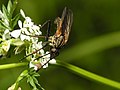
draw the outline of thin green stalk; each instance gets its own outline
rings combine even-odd
[[[3,69],[8,69],[17,67],[24,66],[28,65],[28,63],[24,62],[22,63],[14,63],[10,64],[0,65],[0,70]]]
[[[27,75],[28,74],[28,70],[24,70],[17,79],[15,83],[15,87],[14,90],[18,90],[20,81],[24,79]]]
[[[83,69],[70,64],[61,62],[62,61],[57,61],[57,65],[59,65],[68,69],[76,73],[80,76],[82,76],[91,80],[93,80],[100,83],[110,86],[115,88],[120,89],[120,83],[109,79],[98,75]]]

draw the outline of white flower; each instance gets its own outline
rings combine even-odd
[[[15,38],[20,38],[22,41],[27,40],[29,41],[32,40],[32,42],[37,42],[38,40],[38,38],[33,36],[37,35],[41,35],[43,33],[40,31],[40,27],[36,25],[35,26],[30,17],[24,17],[25,19],[23,23],[22,22],[20,19],[18,22],[18,24],[20,28],[18,32],[18,30],[15,30],[11,32],[11,36]],[[36,40],[36,38],[37,38],[37,39]]]
[[[2,42],[2,50],[6,53],[7,53],[10,47],[10,45],[11,41],[10,40]]]
[[[20,8],[20,13],[25,19],[25,14],[23,10],[21,9]]]
[[[18,25],[21,29],[22,27],[22,21],[20,19],[18,22]]]
[[[20,38],[22,41],[26,40],[30,41],[30,36],[27,36],[23,34],[22,35],[21,33]]]
[[[44,56],[43,56],[41,60],[41,65],[44,67],[42,68],[47,68],[48,67],[48,63],[50,59],[50,53],[48,52],[46,52]]]
[[[48,62],[51,64],[56,64],[56,61],[57,60],[53,59]]]
[[[21,32],[20,28],[19,30],[15,30],[11,32],[11,36],[15,38],[18,38],[20,36]]]
[[[43,55],[44,56],[39,59],[39,60],[35,60],[36,58],[34,57],[34,58],[32,58],[32,60],[30,61],[29,67],[31,68],[31,67],[34,67],[34,70],[37,70],[42,67],[42,68],[47,68],[48,67],[49,60],[51,64],[55,64],[56,63],[56,60],[55,59],[50,60],[50,53],[48,51]],[[33,61],[38,63],[37,64],[33,64]],[[34,60],[35,60],[35,61]]]
[[[42,35],[42,32],[40,31],[40,27],[36,25],[33,25],[31,29],[33,29],[35,34],[38,35]]]
[[[34,68],[34,70],[38,70],[38,68],[34,63],[33,65],[33,61],[30,61],[29,67],[32,68]],[[36,60],[35,62],[37,62]]]
[[[23,10],[20,10],[20,12],[22,16],[24,19],[23,23],[20,19],[18,22],[18,25],[20,29],[12,31],[11,34],[12,37],[17,38],[18,38],[22,41],[26,40],[29,41],[30,41],[30,45],[27,49],[26,47],[26,55],[28,55],[32,53],[34,54],[28,57],[29,61],[30,59],[29,67],[32,68],[32,67],[36,70],[37,70],[42,67],[42,68],[46,68],[48,67],[48,63],[53,64],[57,63],[56,62],[56,60],[54,59],[50,60],[50,52],[46,51],[48,52],[45,52],[42,44],[42,41],[38,41],[41,40],[36,36],[42,35],[42,31],[41,33],[40,28],[41,26],[40,25],[38,26],[34,24],[35,23],[31,21],[33,20],[29,17],[25,16],[25,12],[24,14]]]
[[[45,53],[45,57],[44,55],[41,60],[41,66],[42,64],[43,68],[47,68],[48,67],[48,63],[52,64],[56,64],[56,60],[55,59],[51,59],[50,61],[50,53],[48,51]]]
[[[26,40],[30,41],[30,36],[27,36],[21,33],[22,31],[20,28],[19,30],[15,30],[10,33],[12,37],[17,38],[19,38],[19,36],[22,41]]]
[[[33,43],[33,46],[32,47],[34,50],[39,50],[39,52],[38,53],[40,53],[41,55],[44,55],[44,50],[42,49],[44,47],[42,46],[42,41],[36,43]],[[40,50],[39,50],[40,49]]]
[[[10,33],[8,29],[7,28],[4,32],[3,37],[2,35],[3,40],[10,39]]]

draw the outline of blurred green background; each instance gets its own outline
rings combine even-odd
[[[108,49],[96,51],[95,53],[90,53],[79,57],[71,58],[78,54],[82,52],[79,49],[81,45],[87,42],[91,39],[94,39],[100,36],[105,35],[109,33],[120,31],[120,0],[67,0],[19,0],[17,8],[16,13],[19,12],[19,9],[23,9],[27,16],[30,16],[36,24],[43,24],[46,20],[50,20],[52,21],[52,25],[51,32],[55,32],[56,28],[53,22],[56,17],[61,16],[62,11],[65,6],[66,6],[72,10],[74,15],[74,20],[72,28],[70,35],[69,41],[65,47],[63,48],[65,49],[60,50],[60,54],[56,59],[67,62],[95,73],[97,74],[120,82],[120,69],[119,71],[120,65],[120,46],[114,47]],[[59,67],[52,65],[50,65],[50,67],[46,69],[39,72],[41,76],[39,77],[39,81],[42,86],[47,90],[117,90],[108,86],[91,81],[77,75],[64,68]],[[1,70],[0,73],[0,90],[7,90],[8,87],[13,84],[19,75],[24,69],[26,67],[21,67],[23,68],[17,68],[6,70]],[[11,55],[11,58],[5,59],[0,60],[0,64],[10,63],[15,62],[17,62],[17,59],[22,57],[19,55]],[[23,90],[31,90],[28,84],[27,85],[25,79],[21,85],[22,89]],[[0,0],[0,8],[2,4],[7,4],[8,0]],[[99,43],[99,45],[103,45],[105,43]],[[86,49],[89,51],[90,48]],[[97,47],[97,45],[92,47]],[[73,47],[75,49],[72,51]],[[109,41],[107,42],[111,42],[113,41]]]

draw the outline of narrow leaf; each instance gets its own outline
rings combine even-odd
[[[34,83],[39,86],[40,86],[40,85],[38,81],[35,77],[33,77]]]
[[[7,10],[10,15],[12,7],[12,3],[11,0],[8,1]]]
[[[2,8],[3,14],[5,19],[9,21],[9,15],[7,10],[5,6],[3,5],[2,4]]]
[[[7,29],[11,30],[10,26],[9,28],[8,25],[5,25],[7,24],[2,21],[0,21],[1,26],[2,26],[6,29]]]
[[[7,29],[4,27],[5,26],[0,23],[0,29],[2,32],[2,29]]]
[[[12,29],[16,26],[18,21],[20,17],[20,14],[17,14],[12,20]]]
[[[14,0],[11,10],[11,14],[13,14],[13,13],[16,8],[18,2],[16,1],[18,0]]]
[[[32,77],[29,77],[29,84],[34,88],[36,88],[36,86]]]

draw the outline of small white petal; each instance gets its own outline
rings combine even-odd
[[[26,39],[26,35],[21,34],[20,37],[20,38],[22,41]]]
[[[39,49],[40,48],[44,47],[42,45],[42,41],[38,42]]]
[[[30,36],[28,36],[21,34],[21,37],[23,36],[23,39],[21,38],[21,40],[27,40],[30,41],[31,37],[30,39]]]
[[[30,18],[26,18],[26,19],[23,24],[23,27],[27,27],[31,28],[34,24],[33,21],[32,23]]]
[[[53,59],[48,62],[51,64],[56,64],[56,61],[57,60]]]
[[[32,42],[36,44],[38,42],[38,38],[36,37],[31,37]]]
[[[21,30],[15,30],[11,32],[11,36],[15,38],[18,38],[20,36],[21,32]]]
[[[24,32],[26,35],[30,35],[30,34],[26,28],[25,27]]]
[[[47,60],[51,59],[50,58],[50,53],[47,51],[45,56],[43,57]]]
[[[41,66],[42,64],[43,68],[47,68],[48,66],[47,60],[43,59],[41,61]]]
[[[9,30],[7,28],[4,32],[4,34],[10,33],[9,32]]]
[[[18,22],[19,27],[22,28],[22,21],[20,19]]]
[[[33,33],[33,29],[29,28],[31,29],[29,29],[30,33]]]
[[[44,54],[44,49],[41,49],[40,52],[43,57]]]
[[[30,17],[25,17],[25,20],[27,24],[34,25],[34,23],[32,21]]]
[[[47,68],[48,66],[48,62],[47,64],[43,66],[43,68]]]
[[[21,15],[25,18],[25,14],[23,10],[21,8],[20,11]]]
[[[38,67],[33,64],[31,60],[29,66],[30,68],[34,68],[34,70],[38,70]]]

